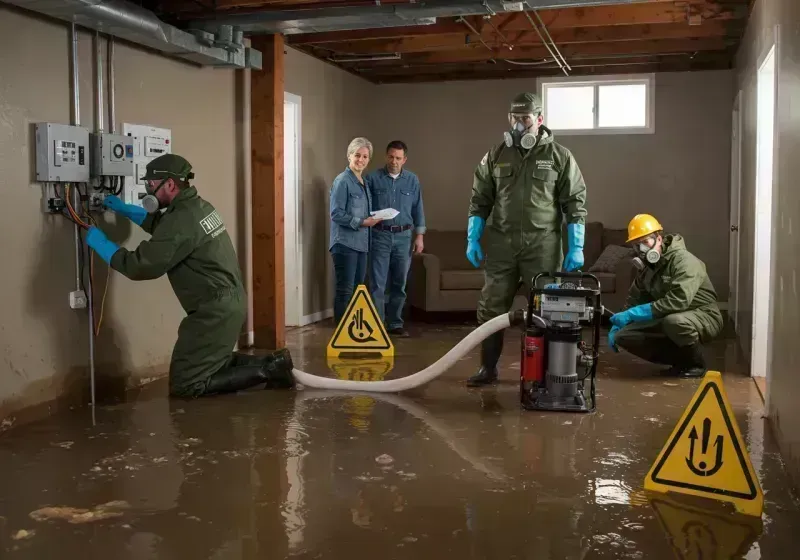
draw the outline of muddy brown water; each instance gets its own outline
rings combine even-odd
[[[255,391],[194,401],[169,401],[163,380],[131,394],[127,402],[97,408],[94,425],[89,410],[73,410],[5,432],[0,439],[0,557],[152,559],[361,558],[557,559],[622,558],[784,559],[796,557],[800,509],[764,419],[761,397],[752,381],[744,375],[731,344],[722,341],[707,350],[713,367],[724,372],[725,386],[766,496],[763,518],[750,520],[714,503],[643,493],[644,477],[700,382],[660,378],[656,368],[623,354],[603,353],[598,382],[598,410],[594,415],[521,411],[516,379],[519,359],[517,331],[510,331],[501,365],[501,384],[480,390],[466,389],[462,381],[476,370],[477,350],[429,386],[401,395],[333,394],[320,391]],[[397,340],[394,360],[327,361],[324,355],[330,325],[293,330],[288,337],[296,366],[313,373],[370,380],[406,375],[431,364],[468,332],[468,326],[411,326],[412,338]]]

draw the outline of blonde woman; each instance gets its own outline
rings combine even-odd
[[[370,235],[370,228],[382,220],[370,217],[372,206],[372,198],[363,178],[363,174],[373,154],[373,146],[367,138],[358,137],[351,141],[347,150],[348,167],[334,179],[330,192],[330,213],[331,217],[329,250],[332,256],[335,274],[334,320],[339,323],[357,286],[365,283]]]

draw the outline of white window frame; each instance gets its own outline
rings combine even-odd
[[[543,103],[544,123],[549,128],[560,136],[571,135],[609,135],[632,134],[655,134],[654,114],[655,88],[655,73],[647,74],[623,75],[558,77],[552,78],[539,78],[537,86]],[[600,85],[626,85],[628,84],[645,84],[647,93],[646,104],[646,123],[644,127],[598,127],[599,114],[598,107]],[[550,86],[594,86],[594,127],[589,129],[563,129],[551,128],[547,122],[547,100],[546,89]]]

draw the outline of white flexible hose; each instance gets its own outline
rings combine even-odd
[[[401,392],[419,387],[440,376],[477,345],[494,333],[507,328],[511,325],[512,312],[501,315],[484,323],[474,330],[437,361],[425,369],[408,376],[397,379],[378,381],[358,381],[337,379],[317,376],[297,369],[291,370],[296,381],[306,387],[321,389],[360,391],[383,393]]]

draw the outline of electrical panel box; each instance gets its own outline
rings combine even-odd
[[[133,148],[133,168],[125,179],[124,202],[141,206],[141,200],[146,195],[145,184],[143,178],[146,172],[146,167],[149,162],[158,157],[171,152],[171,133],[169,129],[158,128],[147,125],[140,125],[123,123],[123,134],[131,141]]]
[[[89,133],[87,129],[79,127],[54,123],[35,123],[36,156],[36,177],[39,182],[88,182],[90,177],[89,156]]]
[[[93,176],[133,176],[134,147],[132,137],[107,133],[92,134],[90,136],[91,156],[91,170]]]

